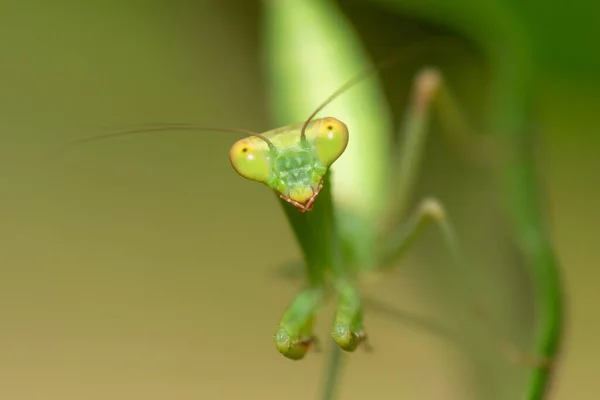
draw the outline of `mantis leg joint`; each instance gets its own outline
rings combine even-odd
[[[434,220],[441,221],[446,220],[447,216],[446,211],[444,207],[441,202],[434,198],[425,198],[421,203],[420,208],[422,215],[426,216]]]
[[[436,67],[427,67],[420,72],[416,78],[415,83],[414,98],[414,102],[416,109],[421,111],[425,109],[430,102],[437,90],[442,84],[443,80],[441,72]]]

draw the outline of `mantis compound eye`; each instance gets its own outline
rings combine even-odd
[[[331,166],[342,154],[345,150],[347,146],[349,138],[348,129],[344,123],[334,118],[328,117],[330,118],[324,118],[320,121],[320,125],[317,129],[315,137],[315,146],[319,160],[327,167]]]
[[[234,143],[230,150],[230,162],[232,166],[238,174],[247,179],[263,183],[266,183],[270,177],[271,173],[269,158],[269,150],[267,144],[260,140],[251,137],[242,139]]]

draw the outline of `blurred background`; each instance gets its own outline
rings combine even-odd
[[[239,178],[230,167],[227,152],[237,136],[224,133],[172,133],[122,138],[85,145],[69,150],[40,165],[40,161],[59,144],[112,127],[151,122],[192,122],[260,131],[271,130],[261,38],[262,4],[258,1],[131,1],[53,2],[0,0],[0,163],[3,186],[0,233],[0,398],[13,400],[62,399],[147,399],[270,398],[313,399],[318,393],[326,354],[311,354],[299,364],[288,361],[275,351],[271,337],[281,315],[300,283],[279,278],[278,266],[301,257],[292,233],[273,193],[260,185]],[[599,159],[600,57],[592,42],[600,36],[600,5],[583,0],[553,5],[540,1],[495,0],[489,3],[512,12],[530,41],[536,74],[536,142],[550,233],[564,273],[568,305],[567,335],[552,397],[558,399],[595,399],[600,317],[596,306],[600,256],[596,230],[600,223]],[[340,396],[344,399],[375,398],[456,399],[471,397],[464,375],[469,371],[457,350],[440,339],[373,312],[366,315],[374,354],[359,351],[348,358]],[[481,171],[451,153],[440,134],[431,134],[418,193],[433,194],[446,202],[470,257],[501,270],[514,256],[505,252],[505,216],[496,211],[500,195]],[[391,12],[385,1],[338,1],[375,60],[413,40],[446,31],[409,0]],[[406,310],[434,309],[445,293],[437,290],[447,258],[436,232],[426,235],[406,260],[406,269],[364,289]],[[474,50],[454,59],[440,59],[441,67],[475,122],[485,80],[481,56]],[[400,121],[418,60],[384,76],[385,90]],[[478,15],[468,1],[431,0],[419,7],[452,11],[447,19]],[[496,303],[518,308],[523,291],[488,282]],[[330,321],[326,311],[319,320],[318,335],[326,339]],[[507,322],[508,331],[519,334],[520,322]],[[506,283],[515,278],[507,268]]]

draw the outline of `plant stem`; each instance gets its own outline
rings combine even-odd
[[[504,183],[513,212],[518,244],[524,254],[533,286],[534,303],[537,308],[538,319],[535,335],[535,346],[536,358],[541,358],[531,375],[527,399],[534,400],[544,399],[549,391],[553,375],[553,368],[559,353],[562,334],[563,302],[560,270],[550,242],[544,230],[543,217],[538,200],[538,187],[535,168],[530,143],[531,134],[523,131],[520,136],[518,155],[505,170]]]
[[[496,134],[504,136],[511,150],[508,162],[505,164],[501,179],[513,219],[516,236],[516,242],[524,257],[525,263],[533,285],[533,295],[538,317],[534,337],[536,357],[544,361],[537,362],[530,378],[526,399],[533,400],[545,399],[549,391],[561,343],[563,324],[563,298],[560,269],[545,227],[543,213],[540,203],[536,166],[533,152],[534,148],[534,133],[531,128],[530,115],[532,101],[532,86],[527,55],[523,48],[515,47],[512,53],[513,57],[505,57],[510,53],[501,48],[496,53],[497,76],[495,81],[496,105],[492,123]]]
[[[343,353],[342,349],[333,343],[330,347],[327,363],[324,386],[323,385],[321,400],[332,400],[335,398],[336,390],[338,387],[339,380],[341,372]]]

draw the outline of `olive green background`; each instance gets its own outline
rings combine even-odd
[[[71,149],[48,160],[43,158],[60,143],[108,128],[143,122],[193,122],[261,131],[270,129],[263,75],[260,35],[260,3],[248,1],[199,2],[181,1],[26,2],[2,0],[0,4],[0,157],[3,190],[0,215],[0,399],[104,399],[315,398],[326,356],[317,353],[296,364],[285,359],[275,351],[271,338],[280,316],[299,284],[276,277],[277,266],[300,256],[280,207],[270,190],[236,176],[226,155],[236,136],[220,133],[173,133],[116,139]],[[567,337],[553,397],[557,399],[596,399],[600,325],[597,288],[600,254],[597,231],[600,220],[599,156],[600,58],[592,39],[600,37],[600,7],[576,0],[556,9],[541,1],[521,3],[514,1],[505,5],[517,11],[526,25],[533,45],[538,77],[537,121],[541,140],[538,147],[550,230],[565,276],[568,305]],[[348,359],[341,398],[462,398],[460,358],[442,341],[374,313],[366,318],[375,353],[358,352]],[[492,229],[497,220],[471,217],[486,206],[486,186],[464,164],[454,165],[438,134],[433,136],[420,190],[447,200],[469,250],[491,259],[500,257],[478,228]],[[392,47],[395,18],[375,6],[345,1],[344,5],[370,43],[380,41]],[[428,303],[427,297],[399,272],[364,289],[408,309],[418,310]],[[444,259],[444,253],[434,251],[442,242],[429,234],[406,262],[412,271]],[[427,23],[406,17],[397,32],[428,29]],[[329,321],[325,314],[317,330],[325,339]],[[407,92],[408,79],[397,90]],[[377,18],[388,19],[377,28]]]

